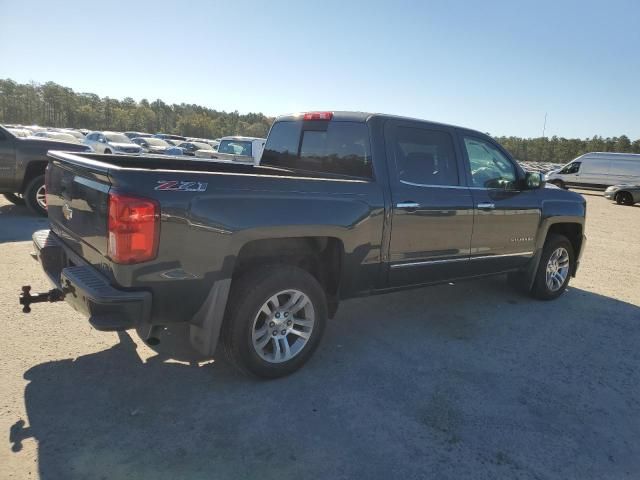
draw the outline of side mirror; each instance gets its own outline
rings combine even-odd
[[[538,189],[543,187],[544,183],[544,178],[542,174],[537,172],[527,172],[525,178],[525,184],[527,189]]]

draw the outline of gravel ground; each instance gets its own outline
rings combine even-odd
[[[6,360],[0,364],[0,429],[7,439],[0,449],[0,479],[140,479],[223,478],[270,479],[513,478],[640,479],[640,207],[619,207],[605,200],[599,192],[583,192],[588,202],[587,246],[581,270],[564,296],[553,302],[536,302],[512,290],[502,277],[349,301],[342,304],[337,318],[329,324],[322,346],[304,369],[289,378],[268,382],[241,377],[222,361],[194,364],[171,360],[148,349],[134,335],[96,332],[66,304],[35,305],[30,315],[22,315],[16,301],[20,285],[30,283],[36,291],[49,288],[38,265],[30,258],[30,232],[47,224],[0,200],[1,285],[0,302],[6,331],[0,338],[0,350]]]

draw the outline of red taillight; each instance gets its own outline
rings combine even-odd
[[[304,114],[303,119],[304,121],[313,120],[331,120],[333,116],[333,112],[308,112]]]
[[[128,264],[143,262],[155,258],[157,252],[159,232],[159,215],[160,211],[158,203],[154,200],[110,192],[109,196],[108,215],[108,255],[115,263]]]

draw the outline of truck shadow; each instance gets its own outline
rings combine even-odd
[[[8,204],[3,202],[0,206],[0,244],[3,243],[25,241],[31,240],[33,232],[40,229],[44,229],[48,227],[48,219],[46,218],[37,216],[29,211],[26,206],[19,206]]]
[[[9,435],[13,453],[20,456],[23,442],[37,440],[39,474],[42,479],[79,478],[139,479],[212,478],[398,478],[443,473],[457,477],[480,468],[491,477],[502,475],[546,476],[561,472],[585,478],[620,478],[625,471],[637,471],[638,456],[629,451],[640,433],[640,380],[638,352],[640,307],[575,288],[555,302],[535,302],[505,287],[502,278],[452,286],[448,285],[345,302],[337,319],[330,322],[322,346],[306,367],[288,378],[265,382],[241,376],[222,360],[201,367],[174,363],[159,355],[143,363],[129,334],[121,333],[119,343],[108,349],[76,358],[40,364],[26,371],[25,401],[28,419],[16,419]],[[593,459],[604,456],[603,469]],[[617,463],[606,461],[609,454]]]

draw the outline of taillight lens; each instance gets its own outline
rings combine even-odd
[[[160,211],[158,203],[154,200],[110,192],[109,196],[108,213],[108,255],[111,260],[120,264],[132,264],[151,260],[156,257],[158,245],[159,229],[159,217]]]
[[[303,119],[304,121],[315,120],[331,120],[333,116],[333,112],[308,112],[303,115]]]

